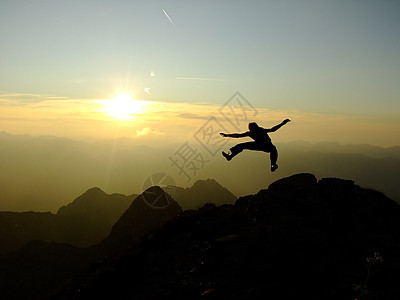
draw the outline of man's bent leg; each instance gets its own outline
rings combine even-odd
[[[271,171],[273,172],[278,168],[277,161],[278,157],[278,153],[276,148],[273,144],[271,147],[270,154],[271,167]]]
[[[230,149],[231,153],[230,158],[231,159],[235,156],[241,152],[245,149],[249,149],[253,150],[255,147],[256,143],[254,142],[244,142],[246,143],[241,143],[236,145]]]
[[[278,157],[278,153],[276,148],[273,144],[270,151],[270,155],[271,165],[275,165],[277,161]]]

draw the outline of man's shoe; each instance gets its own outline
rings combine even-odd
[[[222,150],[222,155],[228,160],[226,161],[230,161],[231,160],[231,156],[225,152],[223,151]]]

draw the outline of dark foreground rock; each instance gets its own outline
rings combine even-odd
[[[298,174],[273,183],[267,190],[261,190],[258,194],[239,198],[235,205],[224,205],[219,207],[207,205],[196,211],[186,211],[145,238],[140,243],[120,254],[97,262],[78,275],[61,290],[53,294],[53,299],[86,299],[99,298],[122,299],[200,299],[204,298],[229,299],[400,299],[400,289],[396,287],[400,275],[400,208],[395,202],[378,192],[360,188],[351,181],[332,178],[318,181],[312,174]]]
[[[91,264],[101,261],[106,257],[122,251],[127,247],[131,247],[140,241],[143,234],[155,230],[165,222],[183,211],[181,207],[166,193],[159,187],[155,186],[150,188],[136,198],[111,229],[111,233],[99,244],[88,248],[81,248],[65,243],[47,242],[35,240],[30,242],[19,250],[0,257],[0,299],[44,299],[53,290],[58,288],[75,274],[83,271]]]

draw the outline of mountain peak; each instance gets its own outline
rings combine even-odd
[[[200,185],[210,185],[214,186],[216,185],[220,185],[215,179],[211,179],[210,178],[203,180],[201,179],[196,181],[192,186],[193,187]]]
[[[94,187],[87,190],[87,191],[82,194],[84,195],[106,195],[106,193],[100,188],[98,187]]]
[[[143,242],[132,248],[119,257],[114,257],[84,274],[78,283],[67,290],[65,296],[72,296],[78,290],[78,299],[102,297],[118,297],[147,299],[158,298],[197,298],[201,295],[217,299],[356,299],[399,299],[400,293],[395,281],[400,275],[400,263],[398,251],[400,243],[400,206],[381,193],[361,188],[352,181],[336,178],[325,178],[318,181],[313,174],[304,173],[282,178],[256,194],[239,198],[234,205],[217,206],[208,205],[196,210],[188,210],[166,223]]]
[[[167,192],[160,187],[158,186],[152,186],[146,190],[140,195],[143,202],[147,204],[149,206],[154,209],[163,209],[171,204],[174,200]]]
[[[145,191],[134,200],[130,206],[113,226],[111,232],[103,242],[99,245],[97,255],[100,257],[130,247],[140,241],[141,236],[146,233],[156,229],[161,224],[182,212],[182,209],[176,201],[159,186],[152,186]]]
[[[85,212],[96,203],[100,202],[104,202],[104,199],[109,195],[107,194],[99,188],[98,187],[94,187],[89,189],[88,190],[78,197],[72,202],[66,205],[61,207],[58,211],[57,214],[69,214]]]
[[[180,188],[176,190],[175,199],[184,210],[191,209],[195,209],[200,207],[208,203],[219,205],[226,204],[232,204],[236,201],[237,197],[234,195],[227,189],[221,185],[214,179],[207,179],[205,180],[197,180],[190,188],[182,189]]]

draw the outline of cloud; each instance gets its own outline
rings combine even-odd
[[[209,120],[211,116],[212,115],[206,114],[208,115],[201,115],[190,113],[180,113],[178,116],[178,117],[186,119],[192,119]],[[212,116],[216,119],[220,120],[224,120],[223,118]]]
[[[114,137],[116,125],[121,136],[134,136],[138,138],[153,140],[170,137],[174,140],[188,138],[212,117],[216,119],[230,132],[243,131],[247,130],[247,123],[254,121],[266,129],[280,123],[283,119],[288,118],[292,120],[284,129],[274,133],[273,140],[277,142],[283,142],[302,139],[310,142],[329,141],[337,141],[341,143],[366,143],[383,146],[390,146],[397,145],[400,140],[400,117],[396,116],[378,115],[331,114],[312,112],[273,110],[264,107],[257,107],[257,115],[241,119],[235,128],[220,112],[221,105],[209,103],[173,102],[159,101],[147,101],[145,113],[139,115],[131,121],[119,122],[106,115],[100,110],[101,106],[96,100],[82,99],[75,99],[42,94],[8,93],[0,90],[0,128],[6,131],[19,133],[44,134],[71,136],[83,135],[101,137]]]
[[[50,100],[56,101],[57,100],[68,100],[68,98],[67,97],[63,97],[45,94],[20,93],[13,93],[4,91],[0,91],[0,105],[3,106],[26,106],[39,103]]]
[[[149,127],[145,127],[140,130],[136,130],[136,136],[139,137],[150,135],[162,135],[166,133],[164,132],[153,130]]]

